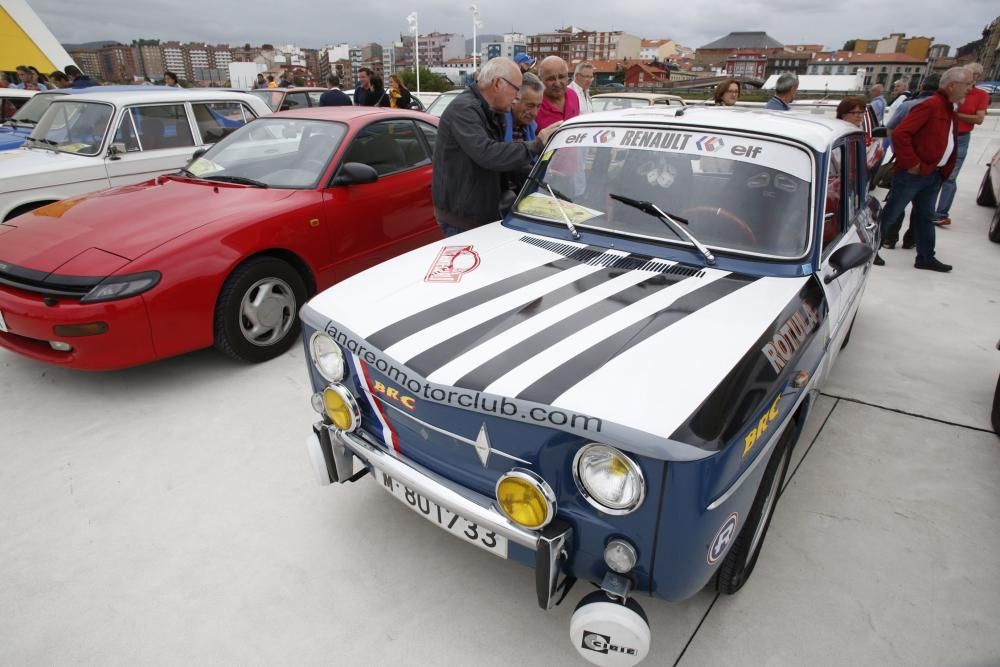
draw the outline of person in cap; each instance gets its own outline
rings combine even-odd
[[[522,52],[517,54],[514,59],[515,64],[516,63],[523,74],[529,71],[534,67],[536,60],[527,54]]]

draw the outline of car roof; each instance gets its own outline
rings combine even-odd
[[[358,106],[329,106],[327,107],[310,107],[279,112],[271,114],[267,118],[283,117],[316,120],[334,120],[348,122],[353,119],[375,115],[390,115],[394,117],[407,117],[436,124],[437,117],[422,112],[399,109],[394,109],[378,107]]]
[[[207,88],[190,88],[192,89],[143,86],[132,86],[106,87],[102,86],[82,89],[71,89],[69,95],[86,97],[90,101],[108,102],[120,105],[144,102],[153,99],[160,102],[230,99],[238,99],[259,101],[259,99],[248,94],[226,90]],[[115,88],[109,91],[105,88]]]
[[[576,117],[565,122],[562,128],[588,124],[631,124],[668,123],[673,126],[686,125],[700,130],[713,129],[769,135],[796,140],[819,152],[826,152],[832,143],[841,136],[860,132],[860,130],[840,120],[814,114],[735,107],[721,108],[702,106],[671,107],[667,106],[651,106],[647,108],[637,108],[594,113]]]
[[[260,88],[254,89],[250,92],[263,92],[272,93],[276,92],[280,93],[301,92],[325,92],[329,89],[321,87],[304,87],[267,88]]]
[[[683,100],[681,96],[658,93],[610,92],[612,93],[603,93],[591,96],[594,98],[603,98],[607,97],[620,98],[645,99],[649,100],[662,99]]]
[[[0,96],[10,98],[26,98],[31,97],[40,92],[46,92],[42,91],[27,90],[7,87],[7,88],[0,89]]]

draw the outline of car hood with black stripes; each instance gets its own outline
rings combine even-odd
[[[678,460],[699,459],[725,446],[725,438],[786,379],[795,361],[825,327],[825,304],[819,284],[811,277],[780,278],[748,276],[709,267],[694,266],[524,233],[493,224],[420,248],[354,276],[314,297],[301,312],[304,322],[333,336],[348,352],[420,398],[475,410],[482,397],[506,398],[513,419],[548,418],[550,426],[659,458]],[[735,382],[755,387],[750,398],[728,386]],[[705,429],[706,414],[713,425]]]

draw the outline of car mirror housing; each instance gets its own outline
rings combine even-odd
[[[123,142],[114,142],[109,146],[108,153],[108,157],[115,160],[120,159],[120,156],[127,153],[127,145]]]
[[[350,185],[356,185],[372,183],[378,181],[378,174],[374,168],[366,164],[355,162],[344,163],[331,183],[335,186]]]
[[[824,278],[824,283],[828,284],[850,270],[866,264],[874,255],[874,250],[868,245],[861,243],[853,243],[842,247],[835,251],[829,258],[829,265],[833,268],[833,272]]]
[[[872,138],[884,138],[889,137],[888,128],[884,126],[879,126],[872,129],[871,134]]]
[[[196,160],[200,158],[206,154],[208,150],[208,147],[201,147],[194,151],[191,158],[192,161]]]

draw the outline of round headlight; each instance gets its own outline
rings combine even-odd
[[[358,425],[360,421],[360,410],[354,398],[346,388],[340,385],[331,385],[323,390],[323,402],[326,415],[335,427],[341,431],[348,432],[353,431]]]
[[[318,332],[311,337],[310,344],[310,352],[313,363],[321,375],[330,382],[339,382],[346,375],[346,365],[343,351],[326,333]]]
[[[574,473],[577,484],[584,496],[591,505],[604,513],[620,515],[632,512],[641,504],[645,494],[645,483],[640,468],[629,458],[613,447],[599,444],[590,444],[580,449],[574,460]]]
[[[503,513],[514,522],[529,529],[538,529],[544,527],[554,518],[556,511],[554,493],[545,481],[531,471],[520,469],[514,469],[502,476],[496,484],[496,495],[499,506]]]

